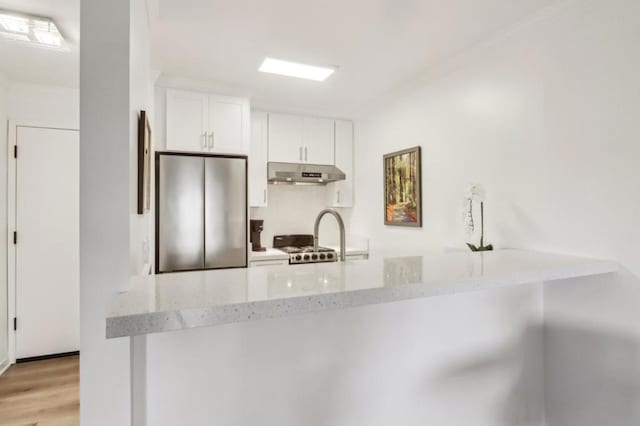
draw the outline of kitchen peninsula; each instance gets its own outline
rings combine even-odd
[[[134,279],[131,290],[120,295],[115,302],[107,319],[107,338],[125,337],[270,318],[277,318],[366,305],[492,289],[501,286],[510,286],[572,278],[613,272],[617,270],[617,263],[613,262],[518,250],[503,250],[477,254],[464,252],[432,253],[409,256],[377,255],[368,260],[280,267],[216,270],[154,275]]]
[[[281,266],[165,274],[135,279],[129,291],[120,294],[113,304],[106,321],[107,338],[131,337],[133,406],[135,425],[172,425],[187,413],[192,424],[203,424],[215,417],[222,424],[254,424],[265,418],[270,425],[316,408],[317,391],[336,393],[331,397],[370,403],[369,409],[355,408],[352,417],[345,416],[343,402],[336,402],[325,415],[329,417],[360,419],[366,424],[392,424],[372,422],[375,417],[385,415],[384,407],[376,404],[388,397],[387,386],[394,386],[394,397],[411,407],[412,416],[420,415],[422,401],[415,391],[418,370],[427,376],[445,374],[450,361],[493,351],[522,359],[524,387],[535,392],[537,376],[542,362],[533,355],[542,353],[539,329],[543,321],[542,293],[545,283],[611,274],[619,270],[616,262],[519,250],[503,250],[485,253],[449,252],[374,254],[367,260],[293,266]],[[515,373],[500,372],[490,383],[509,382]],[[152,414],[144,411],[150,400],[157,408]],[[246,414],[241,407],[262,407]],[[465,399],[456,383],[456,399]],[[303,378],[298,376],[303,365],[308,368]],[[521,398],[531,404],[532,396],[523,394]],[[266,397],[269,403],[253,404]]]

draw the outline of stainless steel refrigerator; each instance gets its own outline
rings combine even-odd
[[[166,152],[157,152],[156,157],[156,273],[211,269],[247,267],[247,158],[243,156],[232,156]]]

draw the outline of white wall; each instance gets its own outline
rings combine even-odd
[[[18,123],[25,122],[78,129],[80,118],[79,104],[80,100],[79,89],[31,84],[16,82],[10,82],[8,86],[7,101],[7,106],[9,119]]]
[[[80,225],[81,259],[81,423],[89,425],[130,425],[129,342],[125,339],[107,341],[105,337],[105,311],[117,293],[127,288],[130,275],[137,272],[143,257],[135,255],[140,252],[141,243],[147,235],[148,219],[135,217],[135,196],[137,183],[134,176],[137,156],[137,111],[141,109],[152,110],[150,71],[148,59],[148,24],[144,2],[124,0],[105,2],[98,0],[83,0],[81,11],[81,175],[81,221]]]
[[[34,124],[79,129],[79,89],[57,87],[34,84],[27,84],[8,80],[0,75],[0,205],[7,206],[7,131],[6,125],[8,120],[15,124],[32,123]],[[7,252],[7,212],[6,208],[1,208],[0,213],[0,259],[4,259],[0,264],[0,367],[7,352],[7,317],[6,313],[7,301]]]
[[[141,110],[147,111],[152,128],[155,122],[154,105],[154,82],[156,74],[151,68],[149,23],[146,2],[134,0],[131,4],[130,87],[131,134],[130,139],[130,179],[131,197],[130,201],[131,225],[130,245],[131,261],[130,271],[132,275],[138,275],[145,264],[151,264],[154,235],[154,224],[153,211],[143,215],[138,215],[137,210],[138,128],[138,118]],[[155,144],[155,135],[152,131],[152,140]],[[153,173],[152,171],[152,189],[153,187]]]
[[[602,425],[627,426],[640,425],[640,332],[640,280],[628,271],[624,270],[616,274],[546,283],[544,289],[544,304],[545,401],[547,426],[597,426]]]
[[[519,247],[618,259],[636,274],[640,273],[640,200],[638,162],[640,155],[640,48],[640,3],[635,0],[606,1],[565,1],[426,74],[423,80],[408,86],[405,92],[356,121],[356,202],[352,223],[362,233],[370,235],[373,249],[380,246],[439,247],[447,245],[464,246],[460,213],[463,192],[469,182],[481,182],[487,187],[487,240],[499,247]],[[385,153],[417,145],[423,146],[423,229],[386,228],[382,223],[382,157]]]

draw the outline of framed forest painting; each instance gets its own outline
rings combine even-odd
[[[422,227],[421,166],[421,147],[412,148],[384,155],[384,221],[385,225],[417,227]]]

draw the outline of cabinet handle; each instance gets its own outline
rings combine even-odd
[[[306,161],[308,161],[307,148],[306,146],[304,149],[305,156],[304,154],[305,158],[303,159]]]
[[[205,133],[207,132],[203,133],[202,138],[202,147],[205,148],[207,147],[207,133]]]
[[[265,188],[263,191],[263,202],[266,203],[267,201],[267,191]]]
[[[302,161],[303,159],[303,149],[301,146],[299,149],[299,160]]]
[[[337,202],[340,203],[341,201],[341,191],[337,191]]]
[[[209,135],[209,148],[213,148],[214,146],[214,132],[211,132]]]

